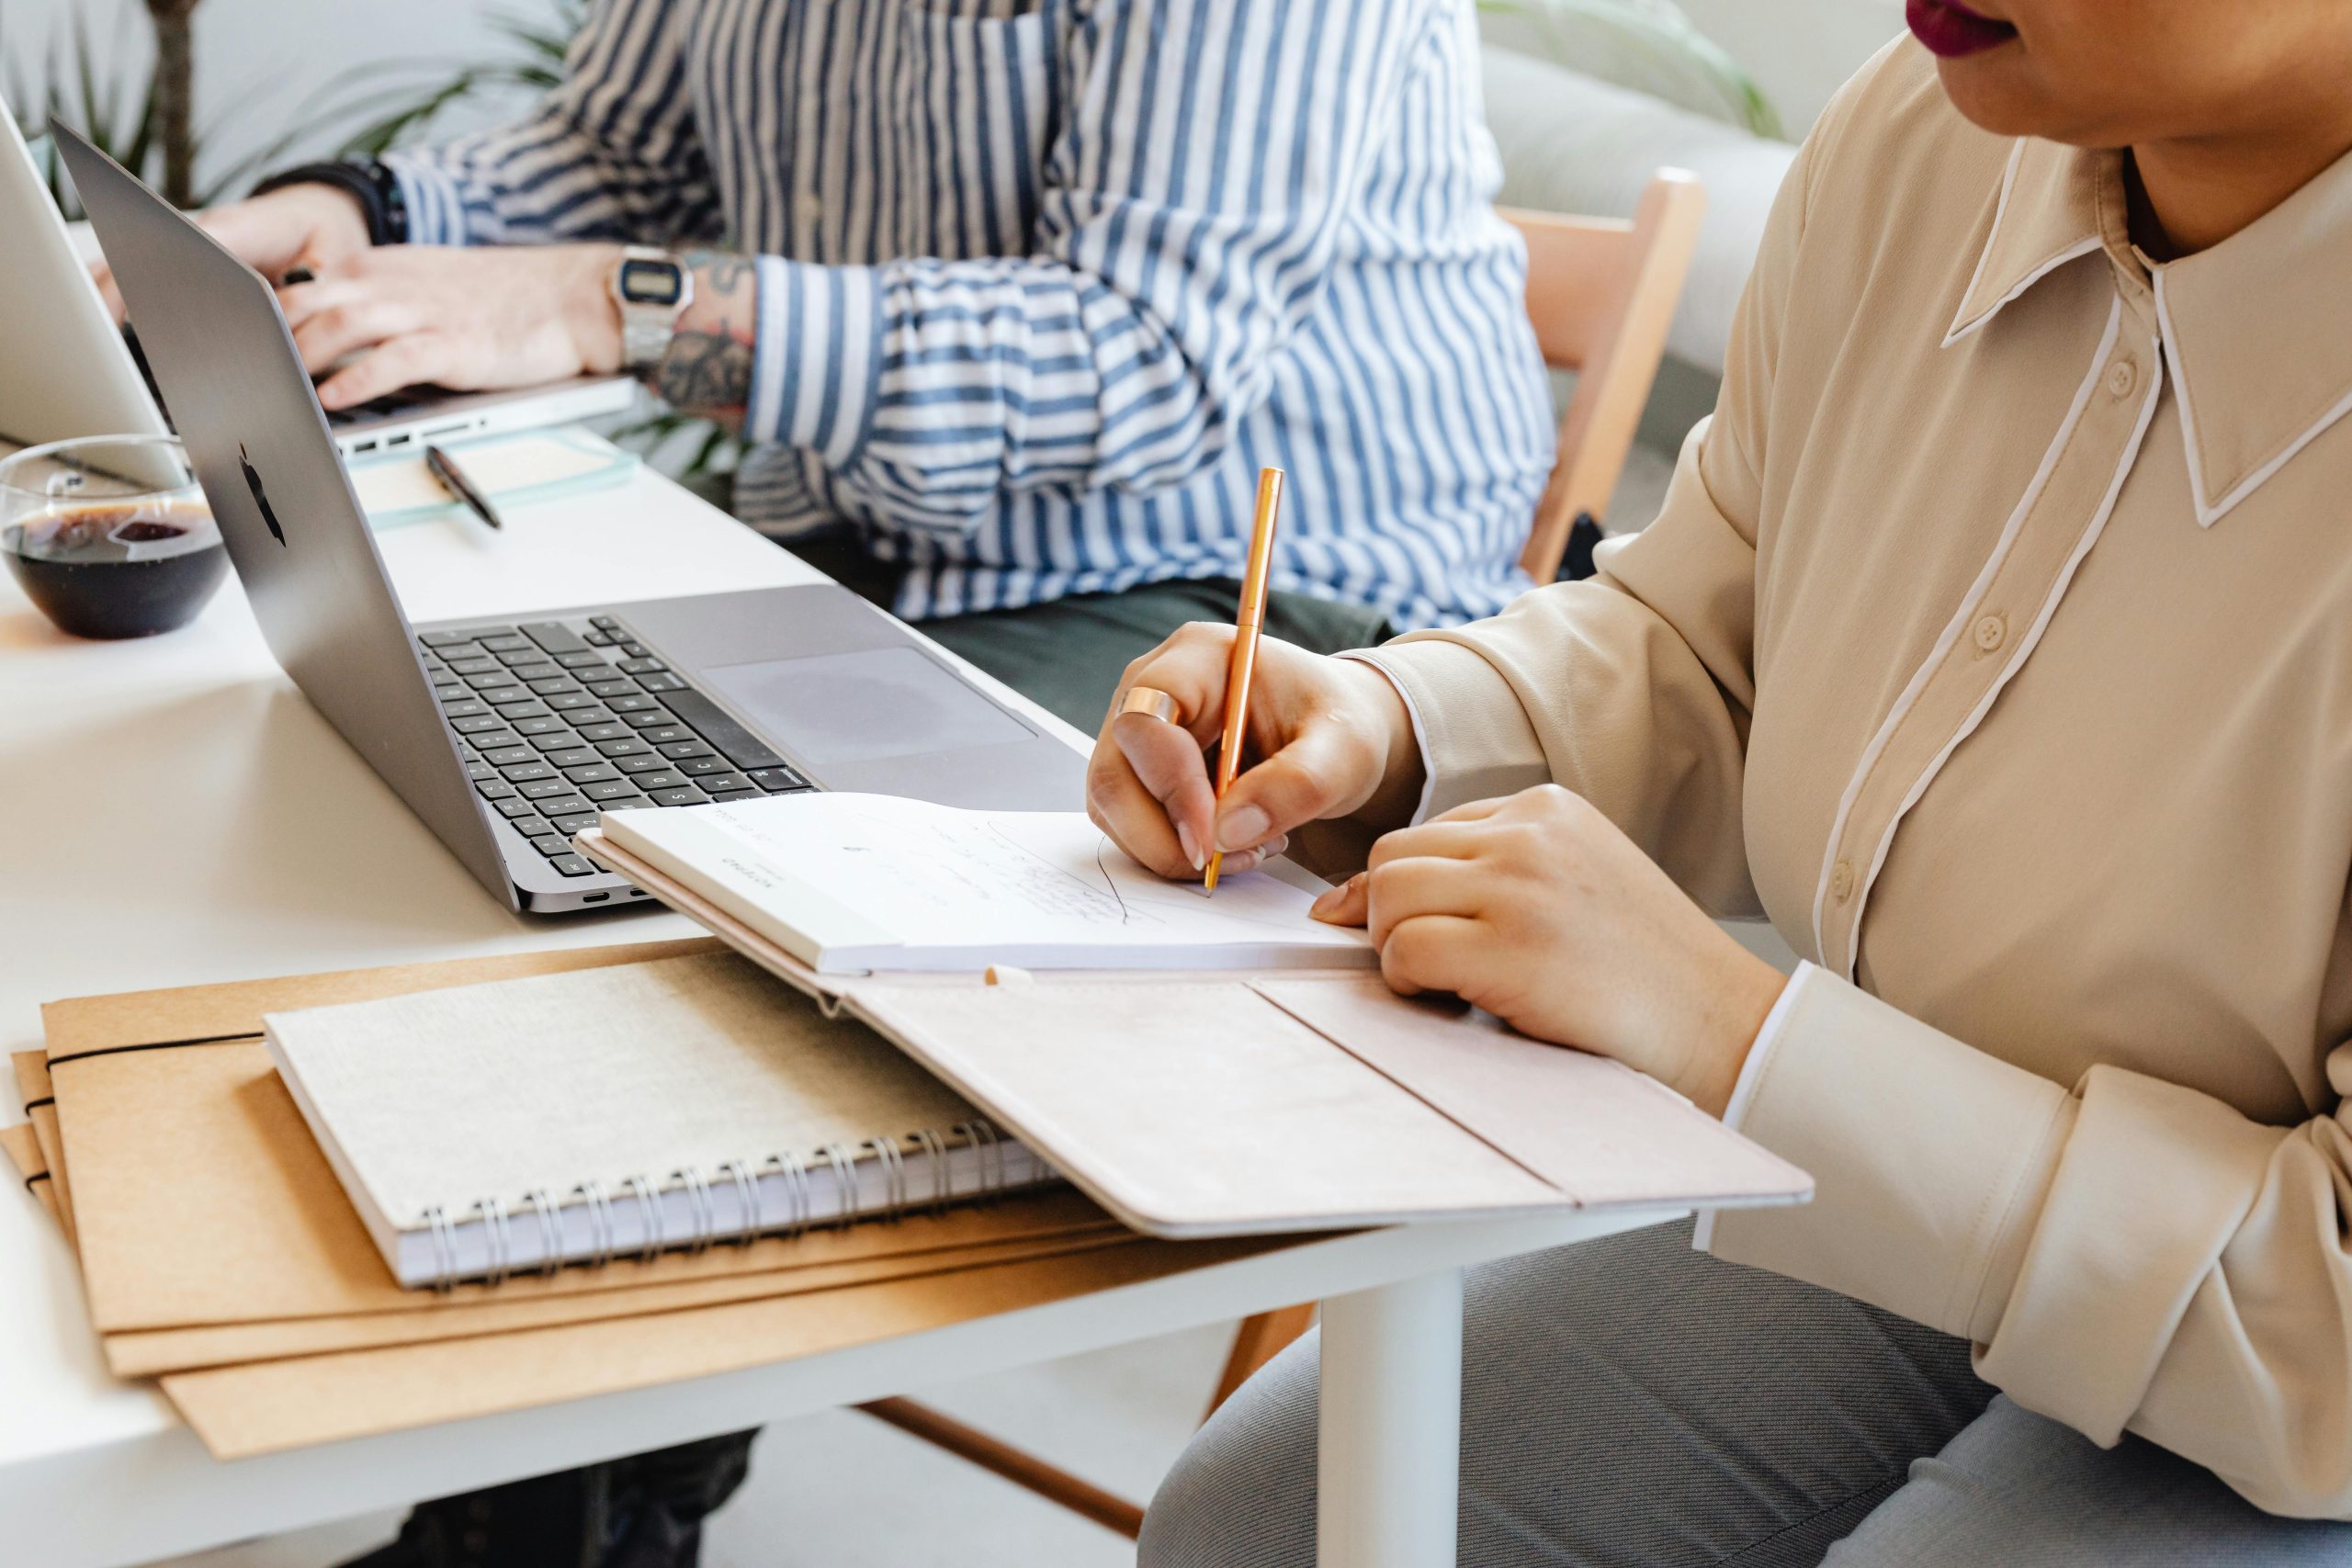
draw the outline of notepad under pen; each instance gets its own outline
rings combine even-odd
[[[979,972],[996,964],[1035,969],[1223,970],[1373,967],[1378,956],[1363,931],[1320,923],[1308,911],[1324,882],[1283,862],[1224,881],[1212,899],[1197,883],[1163,880],[1125,856],[1080,812],[969,811],[891,796],[841,793],[805,793],[691,807],[607,812],[599,822],[605,840],[670,875],[820,973]]]
[[[462,464],[468,479],[494,504],[521,504],[565,497],[627,482],[641,467],[639,457],[582,429],[520,431],[447,445],[448,452]],[[422,446],[413,446],[353,459],[348,466],[352,485],[372,527],[380,529],[436,517],[462,514],[463,505],[428,468]]]
[[[560,1263],[595,1264],[972,1201],[1053,1179],[1050,1169],[906,1055],[857,1021],[835,1018],[730,955],[706,955],[423,993],[266,1016],[266,1041],[281,1077],[394,1275],[406,1286],[490,1279]]]

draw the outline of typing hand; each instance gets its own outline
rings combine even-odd
[[[1419,789],[1419,759],[1405,705],[1384,675],[1363,663],[1318,656],[1271,637],[1261,638],[1249,711],[1248,750],[1261,760],[1241,773],[1220,805],[1210,783],[1206,753],[1221,735],[1228,660],[1235,634],[1231,626],[1195,622],[1127,668],[1089,765],[1088,807],[1093,820],[1136,861],[1170,878],[1198,875],[1211,850],[1226,852],[1225,874],[1236,874],[1284,848],[1289,831],[1309,821],[1354,816],[1376,826],[1406,820]],[[1116,711],[1128,690],[1138,685],[1163,691],[1177,703],[1180,723]]]
[[[410,385],[431,384],[466,391],[522,386],[617,369],[621,353],[619,314],[608,287],[621,248],[601,244],[468,248],[398,245],[360,251],[278,292],[280,303],[306,366],[316,375],[340,365],[319,387],[320,400],[330,411],[359,404]]]
[[[348,193],[325,185],[294,185],[255,197],[210,209],[198,215],[197,220],[212,237],[266,278],[277,280],[299,266],[322,275],[370,250],[368,224],[357,200]],[[92,274],[119,324],[125,319],[125,307],[109,269],[103,261],[92,265]]]
[[[1544,785],[1504,798],[1474,803],[1385,836],[1374,846],[1368,869],[1317,901],[1319,919],[1364,926],[1379,948],[1384,976],[1399,993],[1449,992],[1494,1013],[1529,1035],[1615,1057],[1676,1089],[1712,1114],[1722,1114],[1753,1040],[1785,983],[1779,972],[1738,945],[1595,807],[1558,785]]]

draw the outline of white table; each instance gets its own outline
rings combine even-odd
[[[1461,1273],[1463,1266],[1656,1222],[1665,1210],[1364,1233],[876,1345],[715,1377],[227,1464],[212,1461],[158,1395],[105,1372],[63,1243],[35,1204],[0,1196],[0,1536],[8,1560],[50,1568],[108,1568],[438,1495],[1309,1300],[1325,1301],[1321,1560],[1327,1568],[1436,1568],[1454,1561]],[[685,920],[648,908],[547,921],[515,917],[492,901],[306,703],[272,662],[233,581],[192,627],[147,642],[93,645],[56,636],[3,580],[0,586],[0,1049],[37,1045],[40,1001],[65,996],[693,933]],[[503,536],[464,521],[422,523],[379,534],[379,545],[413,619],[486,615],[810,581],[814,571],[666,481],[646,475],[622,489],[508,512]],[[1021,706],[1078,746],[1087,739],[1023,702]]]

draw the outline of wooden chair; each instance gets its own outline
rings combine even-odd
[[[1539,583],[1555,581],[1578,518],[1602,522],[1653,385],[1697,242],[1706,196],[1696,176],[1685,171],[1663,168],[1648,183],[1631,220],[1577,218],[1510,209],[1501,214],[1519,229],[1530,253],[1526,304],[1545,364],[1578,373],[1576,387],[1561,420],[1554,470],[1537,509],[1521,563]]]
[[[1632,220],[1572,217],[1519,209],[1501,212],[1524,237],[1529,257],[1527,305],[1540,351],[1548,367],[1577,371],[1577,382],[1561,420],[1555,467],[1533,519],[1521,563],[1539,583],[1555,581],[1579,521],[1599,525],[1623,467],[1658,367],[1692,254],[1704,206],[1704,189],[1689,172],[1665,168],[1649,181]],[[894,1397],[858,1408],[1130,1539],[1139,1535],[1143,1508],[1012,1446],[910,1400]],[[1274,1356],[1306,1331],[1317,1310],[1312,1303],[1252,1315],[1240,1325],[1204,1419]]]

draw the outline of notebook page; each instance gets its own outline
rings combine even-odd
[[[1362,931],[1321,924],[1307,910],[1323,884],[1290,867],[1223,878],[1213,897],[1196,883],[1162,880],[1125,855],[1081,813],[973,812],[896,797],[842,793],[798,795],[681,809],[606,813],[601,827],[616,844],[667,872],[820,971],[977,970],[998,963],[1035,968],[1253,968],[1372,964],[1377,958]]]

